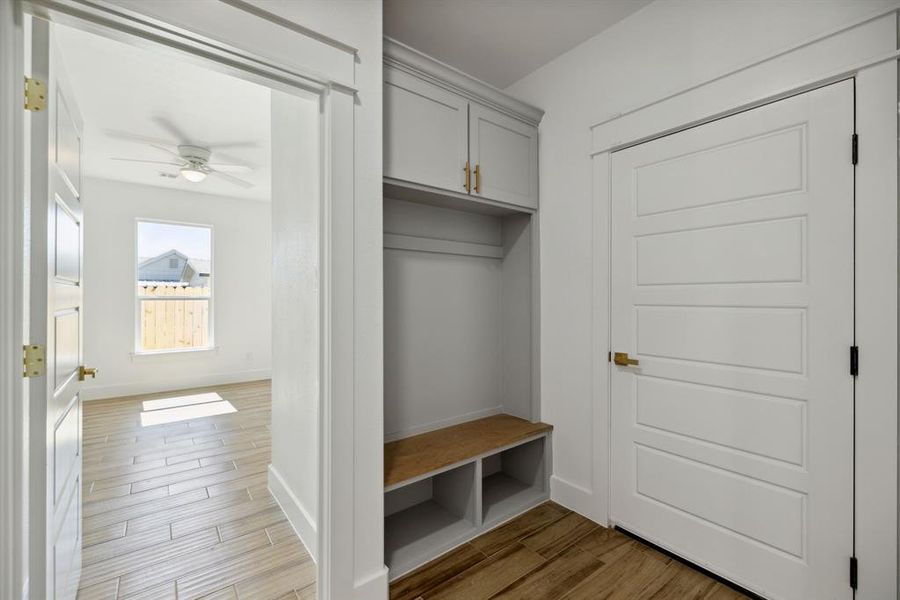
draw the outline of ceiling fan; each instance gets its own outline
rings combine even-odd
[[[212,152],[209,147],[188,143],[172,143],[167,140],[161,140],[138,135],[107,131],[108,135],[142,143],[168,154],[171,158],[167,160],[156,160],[121,157],[113,157],[111,160],[177,167],[179,173],[185,180],[195,183],[201,182],[208,176],[218,177],[235,185],[246,188],[252,188],[253,184],[229,173],[248,173],[253,171],[252,167],[242,164],[210,163]],[[186,140],[185,136],[169,121],[160,116],[153,119],[180,140]],[[218,144],[215,146],[251,146],[255,144]]]

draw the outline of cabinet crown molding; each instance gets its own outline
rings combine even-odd
[[[405,71],[459,95],[502,112],[531,125],[537,126],[543,117],[543,110],[516,99],[498,89],[459,70],[389,37],[385,37],[383,44],[383,56],[385,65]]]

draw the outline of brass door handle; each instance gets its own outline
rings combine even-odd
[[[465,180],[464,187],[467,192],[471,193],[471,173],[470,164],[468,159],[465,164],[464,170],[465,174]]]
[[[639,365],[639,360],[630,358],[628,353],[620,352],[615,352],[613,355],[613,361],[616,365],[621,366],[635,366]]]
[[[79,381],[84,381],[89,376],[93,379],[95,379],[99,369],[87,367],[83,366],[79,366],[78,372],[79,374]]]
[[[474,172],[475,174],[475,192],[480,194],[481,190],[481,175],[480,164],[476,164]]]

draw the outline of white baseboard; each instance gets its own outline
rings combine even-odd
[[[270,464],[268,468],[268,486],[270,491],[295,531],[309,552],[314,561],[318,562],[317,544],[318,540],[316,524],[300,501],[287,485],[274,466]]]
[[[551,500],[604,526],[608,526],[608,516],[603,508],[606,503],[597,498],[593,491],[554,475],[550,477]]]
[[[424,433],[462,423],[499,414],[503,412],[503,407],[499,405],[494,407],[479,410],[445,419],[430,422],[419,426],[406,428],[401,430],[385,433],[384,441],[389,442]]]
[[[385,599],[388,598],[389,587],[388,578],[389,571],[386,566],[377,572],[361,580],[356,581],[354,587],[354,597],[359,600]]]
[[[143,381],[104,385],[87,385],[82,387],[81,396],[83,401],[88,401],[180,390],[199,387],[247,382],[271,378],[271,369],[257,369],[243,371],[223,373],[200,374],[178,378],[165,377],[158,381]]]

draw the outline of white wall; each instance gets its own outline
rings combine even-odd
[[[358,91],[354,116],[356,220],[354,241],[358,291],[355,299],[354,350],[356,354],[355,379],[354,434],[352,444],[354,469],[352,497],[353,518],[342,525],[352,529],[352,555],[348,547],[344,564],[331,566],[334,579],[333,597],[343,599],[357,598],[366,600],[387,597],[387,583],[383,555],[383,403],[382,220],[382,0],[249,0],[253,4],[284,18],[351,45],[358,50],[354,79]],[[334,549],[344,549],[342,533],[334,543]],[[353,582],[345,581],[343,575],[352,572]]]
[[[84,361],[100,370],[97,379],[87,381],[83,392],[85,400],[222,383],[268,378],[271,370],[271,258],[270,205],[265,202],[237,199],[99,179],[87,178],[84,185]],[[213,309],[215,348],[209,351],[135,356],[135,220],[139,218],[212,225],[213,229]]]
[[[273,90],[272,95],[272,227],[273,268],[277,274],[273,281],[272,460],[268,485],[313,557],[318,560],[317,535],[318,504],[319,382],[319,302],[319,159],[317,103]]]
[[[540,127],[542,390],[542,419],[555,425],[552,494],[557,500],[597,520],[606,520],[606,489],[595,457],[605,455],[606,433],[592,428],[592,279],[590,125],[697,84],[750,62],[893,5],[897,2],[877,0],[668,0],[655,2],[515,83],[506,91],[547,111]]]

